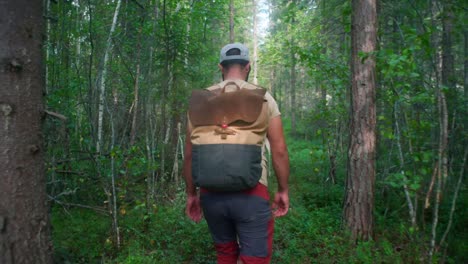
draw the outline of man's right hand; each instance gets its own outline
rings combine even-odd
[[[195,222],[199,222],[201,220],[202,216],[202,211],[200,203],[200,199],[197,195],[191,196],[193,195],[189,195],[187,198],[186,208],[185,212],[188,217]]]

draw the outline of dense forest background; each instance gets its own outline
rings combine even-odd
[[[352,1],[326,0],[191,0],[179,1],[157,0],[44,0],[46,25],[45,58],[47,120],[45,125],[48,198],[52,205],[52,223],[56,263],[212,263],[215,258],[206,223],[194,224],[183,215],[185,196],[181,170],[187,102],[191,90],[207,87],[221,79],[217,66],[220,48],[230,42],[243,42],[250,48],[253,68],[249,79],[270,90],[278,102],[285,123],[291,163],[291,210],[287,216],[276,221],[273,263],[466,263],[468,248],[467,218],[468,196],[466,185],[468,68],[467,2],[460,0],[380,0],[377,7],[378,21],[377,52],[358,54],[364,60],[371,55],[376,61],[377,140],[375,198],[375,229],[373,239],[356,244],[342,224],[349,132],[351,36]],[[274,177],[270,178],[271,191],[275,188]]]

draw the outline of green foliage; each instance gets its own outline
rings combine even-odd
[[[287,216],[276,220],[275,228],[274,253],[272,263],[408,263],[419,262],[418,257],[423,252],[423,248],[411,247],[410,237],[396,235],[387,228],[390,220],[396,225],[400,225],[405,228],[406,224],[397,218],[388,219],[383,214],[377,213],[377,241],[361,242],[356,246],[350,241],[350,237],[342,227],[341,216],[342,218],[341,205],[344,193],[342,184],[332,185],[321,181],[327,171],[315,172],[310,170],[312,163],[309,146],[312,150],[315,145],[302,141],[291,140],[289,146],[291,163],[294,167],[291,176],[291,210]],[[302,170],[301,166],[306,166],[309,170]],[[343,174],[338,177],[343,178]],[[401,249],[404,244],[405,248]]]
[[[124,1],[112,41],[106,84],[103,142],[102,153],[96,153],[98,90],[104,52],[116,1],[50,1],[51,7],[46,14],[50,23],[47,44],[47,110],[63,114],[68,119],[47,118],[44,129],[47,143],[48,194],[56,201],[52,214],[57,262],[91,263],[210,263],[215,259],[212,245],[205,223],[193,224],[183,215],[183,189],[171,175],[178,138],[176,127],[180,121],[183,132],[187,100],[190,90],[207,86],[218,80],[220,76],[217,68],[219,48],[228,42],[229,0],[213,1]],[[448,156],[449,175],[443,186],[437,238],[441,237],[447,226],[454,187],[466,141],[466,111],[463,106],[463,39],[466,4],[458,0],[449,5],[440,0],[435,9],[429,1],[382,1],[379,10],[379,50],[373,54],[359,53],[361,61],[375,55],[377,62],[378,139],[375,212],[376,232],[375,241],[352,244],[342,227],[341,218],[349,125],[348,126],[352,2],[335,0],[303,1],[269,0],[270,24],[267,37],[259,42],[259,84],[270,88],[280,106],[287,135],[291,132],[290,114],[296,113],[296,136],[287,139],[291,164],[291,213],[276,222],[274,263],[419,263],[425,261],[434,208],[422,209],[438,159],[439,111],[436,91],[457,95],[448,97],[450,133]],[[464,223],[468,213],[466,188],[462,186],[449,236],[440,251],[447,249],[446,262],[466,263],[467,240]],[[452,53],[455,59],[455,88],[440,84],[442,21],[449,9],[454,12]],[[59,201],[99,207],[109,206],[112,175],[116,182],[118,219],[123,241],[119,251],[114,245],[110,218],[85,209],[59,207]],[[236,40],[252,46],[252,21],[251,0],[235,1]],[[405,184],[418,209],[417,227],[410,227],[403,188]],[[296,105],[290,105],[292,61],[296,65]],[[137,114],[136,139],[132,146],[129,141],[134,110]],[[337,185],[328,181],[332,158],[335,162]],[[149,186],[155,186],[155,206],[147,204]],[[139,106],[135,105],[135,80],[139,81]],[[140,65],[140,75],[136,76],[137,61]],[[435,258],[444,259],[441,252]],[[272,176],[271,193],[275,181]]]
[[[110,249],[112,249],[111,244],[109,230],[110,222],[110,218],[87,209],[77,209],[67,210],[60,207],[55,207],[52,212],[52,222],[53,230],[52,234],[54,243],[55,262],[60,263],[66,263],[67,261],[73,263],[96,263],[99,259],[103,258]]]
[[[290,193],[291,197],[291,208],[288,215],[275,221],[274,248],[272,263],[377,263],[416,263],[423,249],[412,245],[407,225],[399,217],[385,218],[379,202],[376,216],[378,241],[363,242],[355,246],[342,226],[341,204],[344,193],[342,184],[333,185],[323,180],[327,173],[325,169],[316,171],[310,169],[319,160],[324,158],[319,144],[287,138],[292,166]],[[184,215],[185,197],[182,188],[177,188],[172,199],[148,208],[145,202],[137,200],[120,207],[119,223],[122,236],[122,247],[118,252],[110,241],[110,219],[82,209],[72,209],[70,217],[58,207],[54,209],[54,238],[57,258],[69,260],[74,263],[94,263],[99,260],[105,263],[194,263],[213,263],[216,258],[206,222],[195,224]],[[274,193],[276,184],[273,176],[269,186]],[[289,123],[286,119],[286,129]]]
[[[119,255],[114,261],[121,263],[138,263],[138,261],[146,261],[149,263],[205,263],[210,259],[214,259],[212,242],[205,222],[196,224],[190,221],[184,214],[185,197],[180,191],[174,201],[170,204],[155,206],[149,214],[146,214],[144,205],[137,206],[127,211],[121,222],[124,241],[124,248]]]

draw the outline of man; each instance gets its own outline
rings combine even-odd
[[[199,142],[198,129],[194,123],[198,114],[189,112],[183,173],[185,178],[187,198],[186,213],[193,221],[198,222],[202,217],[202,209],[213,239],[217,253],[217,263],[222,264],[235,264],[239,258],[244,264],[257,263],[270,263],[272,252],[273,224],[274,218],[283,216],[288,212],[289,204],[288,186],[289,168],[289,160],[283,132],[282,123],[277,104],[270,94],[257,86],[247,82],[250,71],[248,48],[238,42],[222,47],[219,67],[222,73],[223,82],[206,89],[209,91],[228,94],[233,91],[250,90],[263,91],[261,102],[266,119],[263,135],[261,129],[252,134],[263,137],[253,143],[260,144],[261,156],[260,179],[255,182],[253,187],[237,191],[213,191],[208,188],[201,187],[198,192],[194,182],[199,182],[204,172],[197,176],[198,172],[192,171],[192,158],[197,171],[205,160],[217,155],[214,151],[206,156],[198,157],[198,150],[193,152]],[[249,127],[236,126],[237,123],[222,122],[219,126],[214,128],[210,135],[222,143],[232,141],[248,132]],[[267,167],[265,153],[265,136],[269,140],[272,156],[272,160],[278,183],[278,189],[270,208],[267,184]],[[233,158],[235,165],[241,160],[246,159],[242,153]],[[199,114],[199,119],[207,118],[212,110]],[[209,165],[217,166],[213,160],[205,162]],[[224,171],[225,167],[214,169],[215,172]],[[240,107],[236,111],[242,112],[244,108]],[[243,164],[236,169],[242,171]],[[202,109],[207,103],[199,105]],[[223,162],[230,162],[223,157]],[[222,101],[229,104],[232,100],[227,101]],[[242,113],[243,117],[250,114]],[[244,104],[246,100],[243,100],[240,105]],[[261,123],[258,119],[254,123]]]

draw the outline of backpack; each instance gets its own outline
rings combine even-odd
[[[262,175],[262,148],[265,141],[268,124],[268,106],[264,97],[267,90],[246,82],[242,89],[234,82],[227,82],[223,87],[219,85],[201,90],[194,90],[189,101],[189,110],[188,115],[192,128],[190,139],[192,143],[192,175],[195,186],[204,188],[213,191],[240,191],[255,187]],[[226,90],[227,87],[234,88],[234,91]]]

